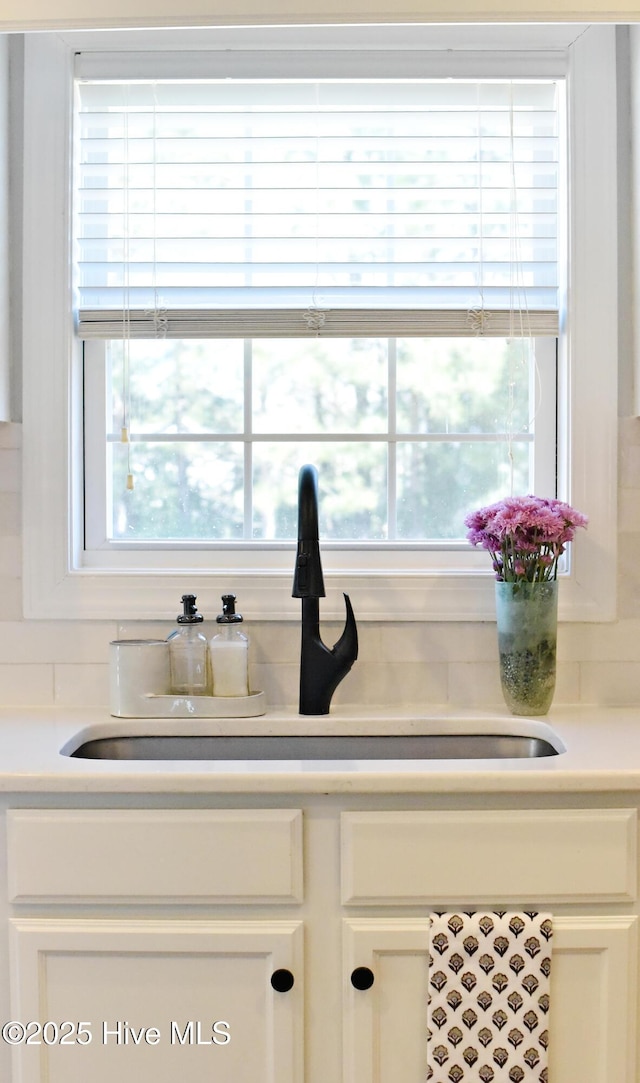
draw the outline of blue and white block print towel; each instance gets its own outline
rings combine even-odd
[[[460,912],[434,913],[430,916],[428,1035],[428,1083],[548,1083],[548,1022],[550,983],[552,925],[551,915],[535,912]]]

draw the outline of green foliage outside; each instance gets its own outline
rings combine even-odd
[[[469,510],[514,491],[528,492],[532,424],[530,343],[492,338],[381,340],[316,338],[254,341],[249,352],[242,340],[133,340],[129,345],[129,383],[123,378],[122,342],[110,344],[108,446],[112,486],[114,539],[198,540],[295,539],[297,526],[297,474],[302,463],[313,462],[319,470],[321,537],[339,540],[457,540],[464,536],[463,518]],[[250,477],[251,520],[245,528],[244,472]],[[245,369],[250,375],[253,402],[244,404]],[[128,420],[131,445],[120,443],[121,425]],[[125,488],[129,460],[134,478],[134,490]],[[390,468],[396,496],[389,515]]]

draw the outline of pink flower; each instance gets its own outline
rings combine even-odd
[[[490,552],[496,578],[507,581],[524,580],[532,582],[557,578],[558,559],[564,551],[567,543],[574,538],[576,529],[587,526],[588,518],[563,501],[529,495],[520,497],[508,497],[492,505],[481,508],[466,517],[465,524],[468,529],[467,538],[472,545],[482,547]]]

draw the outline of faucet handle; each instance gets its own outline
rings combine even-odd
[[[325,596],[325,591],[319,545],[318,541],[303,539],[298,542],[292,597],[299,598],[317,598]]]

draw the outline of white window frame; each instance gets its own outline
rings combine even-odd
[[[72,282],[69,245],[73,55],[78,48],[104,49],[103,34],[33,34],[26,37],[24,251],[24,607],[26,617],[99,619],[174,618],[176,600],[187,588],[197,594],[202,612],[217,612],[220,594],[232,588],[243,598],[243,612],[252,619],[299,619],[299,603],[291,598],[294,546],[281,550],[270,566],[248,562],[246,549],[164,549],[161,559],[127,555],[118,567],[86,559],[83,547],[82,396],[80,346],[71,326]],[[569,107],[570,277],[566,311],[571,337],[561,332],[560,341],[560,494],[590,516],[590,527],[573,548],[560,594],[561,620],[609,620],[615,617],[617,461],[617,255],[615,27],[589,27],[568,49],[559,47],[552,27],[550,49],[534,54],[506,53],[505,76],[523,74],[523,63],[535,61],[537,75],[567,74]],[[481,620],[494,618],[493,579],[487,554],[469,549],[434,552],[423,547],[396,551],[397,566],[391,571],[376,549],[322,549],[327,595],[322,616],[342,616],[342,591],[350,593],[360,620],[406,619],[411,620]],[[110,34],[114,48],[122,49],[125,39],[140,49],[140,37]],[[495,52],[499,28],[490,27],[483,38]],[[476,76],[485,74],[482,47],[474,53]],[[450,74],[451,54],[445,51],[434,63]],[[483,34],[464,28],[468,51]],[[155,35],[144,34],[144,48],[152,48]],[[253,31],[268,42],[270,27]],[[414,26],[406,40],[417,40]]]

